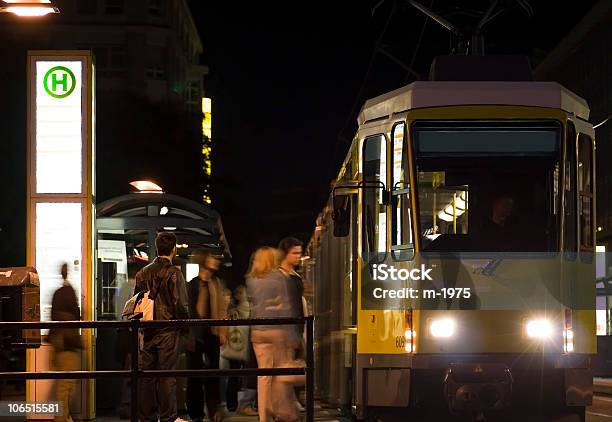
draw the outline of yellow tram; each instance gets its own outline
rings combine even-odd
[[[351,411],[357,419],[386,419],[384,415],[400,415],[403,420],[419,420],[426,415],[447,414],[494,420],[513,414],[578,415],[581,421],[592,398],[591,357],[596,353],[594,269],[595,155],[594,135],[586,102],[557,83],[525,81],[419,81],[367,101],[359,114],[357,132],[309,244],[303,270],[305,279],[314,283],[316,386],[318,398]]]

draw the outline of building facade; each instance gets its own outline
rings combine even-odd
[[[203,46],[185,0],[54,0],[61,11],[51,28],[50,48],[67,49],[91,49],[95,53],[98,82],[98,93],[113,91],[130,92],[137,95],[145,94],[148,100],[154,102],[167,101],[183,104],[186,110],[197,112],[201,109],[201,100],[203,96],[203,80],[208,68],[199,64]]]

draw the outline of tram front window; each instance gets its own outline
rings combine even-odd
[[[560,129],[559,124],[544,122],[515,124],[488,122],[418,122],[413,125],[413,136],[416,166],[420,232],[422,248],[425,252],[545,252],[558,250]]]

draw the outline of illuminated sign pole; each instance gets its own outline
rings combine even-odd
[[[93,56],[87,51],[34,51],[28,53],[28,143],[27,264],[37,268],[40,278],[40,312],[42,321],[51,320],[51,301],[54,293],[63,283],[59,270],[62,263],[68,263],[69,280],[77,294],[83,320],[93,319],[93,234],[95,185],[94,180],[94,76]],[[94,414],[92,381],[84,380],[77,383],[78,404],[70,413],[81,419],[91,419]],[[41,347],[27,351],[27,370],[33,372],[48,369],[52,346],[44,341]],[[27,399],[34,401],[53,401],[53,380],[32,380],[27,383]],[[81,362],[81,369],[94,369],[94,343],[92,330],[83,330],[82,334],[84,346]]]

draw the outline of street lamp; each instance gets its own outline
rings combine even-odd
[[[59,9],[53,6],[49,0],[32,1],[28,2],[11,0],[0,0],[0,13],[12,13],[21,17],[38,17],[53,13],[60,13]]]
[[[140,193],[164,193],[160,186],[151,181],[143,180],[133,181],[128,183],[133,187]]]

